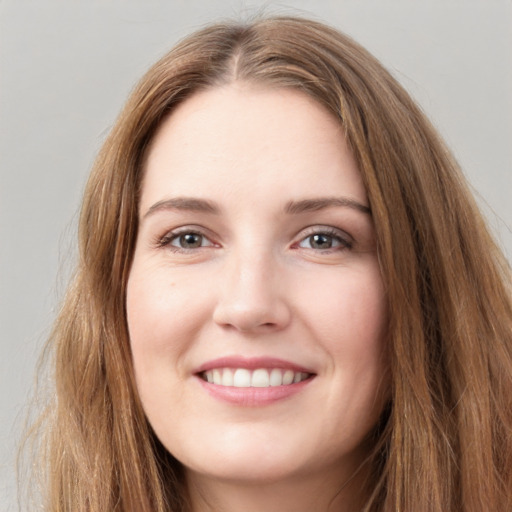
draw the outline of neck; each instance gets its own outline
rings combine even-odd
[[[368,473],[362,468],[350,477],[343,475],[338,471],[325,474],[310,475],[303,477],[288,478],[284,481],[272,482],[259,481],[253,482],[247,482],[210,478],[212,477],[187,472],[187,483],[192,512],[272,512],[340,512],[353,512],[361,509],[363,500],[362,491]]]

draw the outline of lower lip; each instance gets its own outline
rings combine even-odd
[[[303,390],[310,384],[314,377],[311,377],[301,382],[288,385],[265,387],[237,387],[223,386],[210,383],[199,377],[197,378],[203,389],[216,399],[236,405],[244,407],[254,407],[267,405],[290,398]]]

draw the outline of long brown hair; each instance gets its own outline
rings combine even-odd
[[[389,304],[389,356],[392,381],[389,406],[374,434],[375,452],[365,512],[471,512],[512,510],[512,305],[509,267],[492,239],[452,157],[418,107],[376,59],[349,38],[320,23],[297,18],[285,17],[258,20],[246,25],[226,23],[210,26],[188,37],[151,68],[134,91],[99,154],[86,189],[80,221],[79,259],[75,279],[71,284],[50,341],[55,367],[56,397],[41,422],[44,433],[47,506],[51,511],[186,511],[180,466],[154,436],[141,409],[134,382],[125,311],[125,291],[137,230],[138,197],[146,149],[161,121],[181,102],[199,90],[236,80],[299,89],[327,107],[342,125],[366,185],[376,231],[381,269]]]

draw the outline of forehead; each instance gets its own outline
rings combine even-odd
[[[174,195],[199,196],[213,192],[221,187],[232,190],[245,187],[256,193],[263,193],[271,187],[273,193],[302,196],[307,189],[313,196],[324,195],[331,189],[346,189],[346,193],[361,201],[366,195],[356,164],[344,137],[342,125],[327,109],[302,92],[292,89],[271,89],[244,83],[235,83],[225,86],[212,88],[195,94],[182,103],[163,122],[152,141],[147,158],[142,193],[142,202],[153,199],[165,190]]]

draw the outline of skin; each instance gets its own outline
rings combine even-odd
[[[374,230],[365,188],[338,121],[320,105],[296,90],[262,88],[242,82],[203,91],[186,100],[165,120],[154,138],[148,155],[140,203],[140,226],[127,291],[127,314],[137,386],[146,415],[163,445],[184,465],[193,511],[353,511],[358,506],[364,469],[358,472],[369,452],[363,438],[376,423],[386,398],[387,368],[383,352],[387,315],[385,298],[376,254]],[[307,368],[313,375],[300,391],[284,399],[262,405],[228,403],[209,394],[195,371],[206,362],[223,356],[276,357]],[[335,204],[288,209],[289,203],[319,198],[342,199]],[[197,204],[175,198],[194,198],[211,202],[217,211],[196,210]]]

